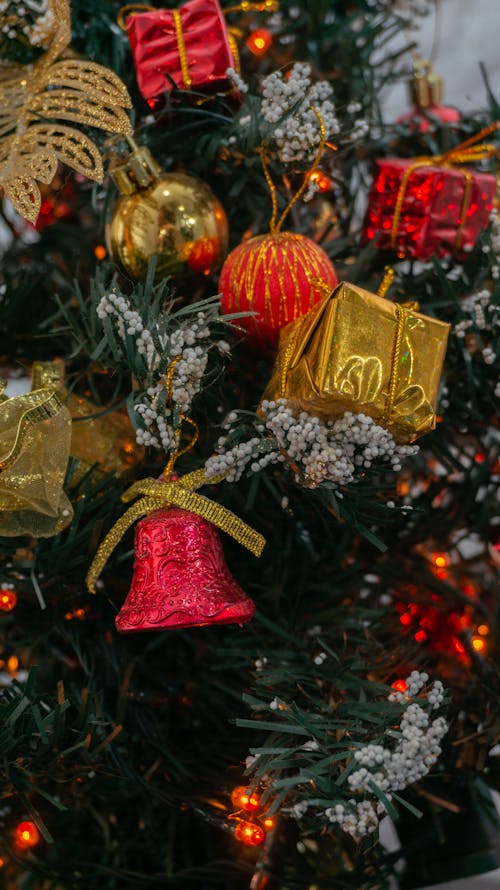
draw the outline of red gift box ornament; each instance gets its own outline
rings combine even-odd
[[[488,226],[496,188],[495,175],[460,169],[459,165],[476,162],[493,156],[497,150],[494,145],[480,141],[499,127],[496,122],[442,155],[417,157],[413,159],[388,158],[376,161],[376,172],[370,195],[362,235],[363,243],[376,239],[380,250],[395,250],[400,258],[411,257],[425,261],[433,255],[443,256],[472,248],[483,229]]]
[[[217,0],[190,0],[178,9],[159,9],[141,4],[132,4],[122,7],[117,22],[127,32],[133,56],[139,90],[150,105],[154,105],[156,97],[172,89],[172,81],[176,88],[212,94],[219,92],[239,95],[238,90],[226,73],[228,68],[240,70],[236,32],[227,26],[225,15],[235,12],[275,12],[278,7],[276,0],[248,1],[222,10]]]
[[[213,93],[234,90],[234,85],[226,74],[228,68],[238,68],[238,62],[234,55],[232,41],[218,0],[190,0],[178,10],[161,9],[135,4],[123,7],[119,16],[119,24],[124,26],[131,46],[139,89],[145,99],[149,101],[172,89],[172,81],[177,89],[196,90]]]

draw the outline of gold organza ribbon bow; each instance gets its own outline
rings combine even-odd
[[[73,509],[63,489],[70,449],[71,431],[71,417],[57,391],[58,386],[50,376],[43,376],[41,367],[35,366],[33,372],[34,389],[28,393],[14,398],[0,397],[0,536],[30,535],[36,537],[50,537],[62,531],[72,519]]]
[[[497,150],[495,145],[481,141],[499,128],[499,122],[494,122],[457,146],[440,155],[430,156],[419,156],[411,163],[402,176],[397,195],[391,229],[391,248],[396,249],[398,231],[401,220],[402,210],[410,178],[418,168],[429,166],[454,167],[463,164],[471,164],[494,156]],[[465,186],[460,213],[460,221],[455,240],[455,250],[459,249],[462,243],[466,219],[466,214],[470,204],[472,187],[472,173],[464,169],[463,173]]]
[[[215,525],[227,533],[256,556],[260,556],[265,545],[265,539],[228,509],[197,493],[197,489],[206,484],[221,482],[225,475],[207,478],[205,470],[201,469],[186,475],[174,481],[164,482],[148,478],[134,483],[121,497],[125,503],[140,497],[115,524],[101,544],[92,563],[86,579],[89,591],[94,594],[96,582],[103,568],[112,552],[130,526],[138,519],[155,511],[175,506],[198,515]]]

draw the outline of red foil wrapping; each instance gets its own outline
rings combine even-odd
[[[393,232],[397,196],[405,171],[414,163],[414,159],[389,158],[375,162],[375,174],[365,218],[362,236],[363,244],[375,239],[380,250],[395,250],[400,257],[410,257],[424,261],[433,255],[444,256],[453,253],[459,256],[466,250],[474,246],[481,232],[488,226],[496,188],[496,180],[492,174],[476,172],[464,167],[422,165],[413,170],[408,180],[394,239]],[[460,216],[465,208],[463,222]]]
[[[130,15],[126,21],[126,28],[131,46],[139,89],[146,100],[151,100],[172,88],[172,80],[179,89],[191,89],[212,93],[230,90],[235,87],[225,73],[229,67],[235,68],[235,61],[230,45],[225,18],[217,0],[191,0],[177,11],[161,9]],[[182,37],[179,41],[179,28],[176,23],[176,12]],[[189,76],[186,84],[186,68]]]

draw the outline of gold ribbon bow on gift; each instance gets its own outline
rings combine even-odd
[[[165,482],[152,479],[147,479],[136,482],[123,494],[122,501],[128,502],[142,495],[116,523],[101,544],[93,561],[87,576],[87,587],[91,593],[95,593],[96,581],[112,552],[127,530],[136,520],[157,510],[176,506],[202,517],[227,533],[256,556],[260,556],[266,543],[263,537],[228,509],[197,493],[197,489],[208,483],[216,483],[224,480],[224,474],[208,479],[204,470],[200,469],[174,481]]]
[[[481,140],[498,129],[499,123],[495,122],[457,146],[440,155],[417,157],[404,172],[397,194],[391,229],[391,248],[396,249],[397,236],[408,185],[412,174],[419,168],[429,166],[454,167],[463,164],[471,164],[492,157],[497,152],[497,147],[490,143],[483,143]],[[460,219],[455,241],[454,249],[458,250],[462,244],[467,212],[471,200],[472,182],[472,175],[471,171],[463,170],[465,185],[460,214]]]

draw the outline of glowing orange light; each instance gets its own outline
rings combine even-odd
[[[5,864],[5,860],[0,856],[0,868],[2,868]]]
[[[399,692],[403,693],[408,689],[407,684],[405,680],[401,678],[396,680],[391,684],[392,688]]]
[[[266,829],[271,830],[274,826],[274,819],[270,817],[269,817],[265,819],[263,823]]]
[[[87,605],[84,607],[79,607],[65,613],[64,617],[67,622],[74,619],[84,620],[90,609]]]
[[[16,840],[17,846],[22,849],[27,849],[36,846],[39,842],[40,838],[40,834],[36,825],[30,821],[23,821],[18,824],[15,830]]]
[[[106,248],[102,245],[97,245],[94,250],[95,257],[99,260],[103,260],[106,256]]]
[[[9,612],[13,610],[17,603],[17,597],[16,592],[12,590],[7,588],[0,588],[0,610],[7,612]]]
[[[309,176],[309,180],[316,183],[319,192],[326,192],[330,190],[332,185],[331,180],[329,176],[319,169],[316,169],[311,172]]]
[[[485,624],[482,624],[478,626],[477,631],[481,636],[487,636],[489,633],[489,626]]]
[[[486,647],[486,642],[483,638],[475,635],[472,639],[472,646],[475,651],[479,653],[485,651]]]
[[[263,843],[265,836],[265,830],[259,825],[254,823],[241,821],[236,826],[234,833],[236,839],[242,843],[249,846],[257,846]]]
[[[231,799],[234,806],[247,811],[250,812],[257,810],[260,806],[260,798],[253,792],[243,786],[237,786],[233,791],[231,795]]]
[[[248,48],[254,55],[259,56],[264,55],[272,44],[272,36],[268,30],[264,29],[257,29],[251,33],[247,39],[246,44]]]
[[[432,561],[434,565],[438,568],[445,568],[448,564],[448,559],[446,555],[441,553],[435,553],[432,557]]]
[[[19,666],[19,659],[14,655],[8,658],[6,666],[7,666],[7,670],[11,673],[15,673],[17,670]]]
[[[414,636],[415,640],[420,643],[425,642],[427,639],[427,635],[425,631],[421,630],[419,630]]]

